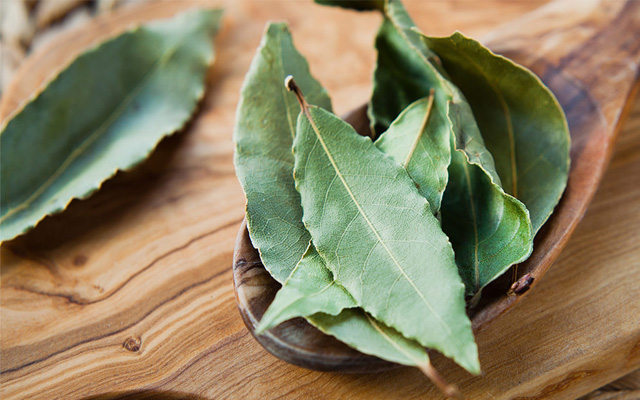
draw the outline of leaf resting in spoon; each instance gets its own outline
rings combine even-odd
[[[325,90],[311,75],[307,61],[295,48],[286,23],[269,23],[244,82],[236,115],[234,138],[236,145],[234,160],[237,175],[247,197],[247,216],[248,228],[253,245],[258,249],[265,267],[280,284],[286,280],[307,249],[310,237],[302,222],[302,209],[299,195],[295,188],[292,174],[294,159],[291,149],[300,107],[294,95],[283,87],[284,77],[295,73],[300,85],[310,98],[324,108],[331,110],[331,102]]]
[[[362,308],[377,319],[426,347],[437,349],[471,372],[479,373],[477,350],[466,313],[463,293],[464,288],[457,271],[452,248],[424,197],[419,194],[413,182],[402,167],[375,147],[369,139],[358,135],[352,127],[331,113],[314,106],[306,106],[299,117],[294,146],[295,164],[294,175],[304,211],[303,219],[316,247],[339,283],[345,287]]]
[[[377,35],[378,62],[375,72],[371,112],[375,114],[379,109],[384,111],[378,121],[383,121],[393,116],[394,108],[384,105],[392,98],[398,108],[407,107],[415,100],[428,95],[431,90],[435,91],[434,110],[446,110],[446,122],[450,131],[451,163],[448,170],[449,180],[443,196],[441,212],[443,229],[452,242],[456,256],[456,261],[468,295],[473,296],[512,265],[527,258],[532,251],[532,233],[528,212],[523,204],[503,191],[491,155],[485,146],[471,109],[462,94],[446,77],[438,67],[437,58],[430,49],[425,52],[421,34],[413,24],[398,0],[387,4],[386,17]],[[420,187],[430,184],[424,176],[411,174]],[[417,153],[434,151],[425,147],[416,149]],[[430,155],[418,155],[415,156],[429,159]],[[417,38],[423,46],[415,45]],[[373,106],[377,102],[381,103],[379,107]]]
[[[451,79],[460,89],[469,101],[487,147],[494,157],[496,168],[506,192],[522,201],[529,208],[534,234],[550,216],[562,194],[568,180],[570,139],[566,118],[559,104],[549,89],[532,72],[508,59],[493,53],[478,42],[459,33],[442,38],[424,37],[425,43],[437,53]]]
[[[130,168],[144,160],[162,138],[182,128],[190,118],[204,92],[206,71],[213,58],[212,38],[217,30],[222,13],[218,10],[186,12],[170,20],[152,23],[124,33],[79,56],[8,122],[0,134],[0,194],[0,241],[11,239],[33,227],[44,217],[64,210],[73,198],[85,199],[118,171]]]

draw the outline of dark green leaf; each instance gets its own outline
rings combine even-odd
[[[34,226],[45,216],[64,210],[73,198],[86,198],[119,170],[128,169],[144,160],[162,138],[182,128],[190,118],[204,92],[205,74],[213,58],[212,39],[219,25],[221,10],[189,12],[166,21],[154,23],[129,31],[82,54],[64,70],[39,94],[8,122],[0,134],[1,160],[0,240],[11,239]]]
[[[525,260],[532,250],[532,235],[528,212],[522,204],[502,190],[492,156],[486,148],[470,107],[462,94],[443,74],[431,50],[426,51],[415,44],[415,36],[410,40],[408,34],[414,34],[422,42],[422,34],[407,23],[402,27],[389,17],[383,23],[377,37],[378,55],[371,111],[374,116],[381,110],[377,121],[384,121],[393,118],[413,101],[428,95],[431,90],[435,91],[434,109],[447,110],[447,122],[451,135],[452,154],[449,169],[449,182],[445,191],[441,211],[443,229],[450,238],[455,250],[457,264],[469,295],[474,295],[488,283],[503,273],[513,264]],[[408,18],[402,11],[400,1],[393,1],[395,13]],[[420,175],[412,176],[420,187],[428,185],[429,181],[422,181]]]
[[[493,53],[476,41],[468,38],[458,32],[448,38],[424,38],[425,42],[438,54],[451,79],[462,91],[470,103],[488,149],[492,154],[505,191],[525,203],[530,212],[534,233],[538,230],[551,214],[563,192],[568,178],[570,138],[566,120],[559,104],[548,88],[529,70],[503,57]]]

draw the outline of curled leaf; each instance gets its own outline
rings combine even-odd
[[[434,90],[434,110],[446,110],[446,123],[450,132],[451,162],[448,169],[449,179],[443,196],[441,212],[443,230],[449,237],[454,247],[457,265],[466,287],[466,293],[470,296],[476,295],[484,286],[503,273],[513,264],[522,261],[528,257],[532,249],[532,232],[527,209],[517,200],[503,191],[491,154],[486,147],[472,111],[463,94],[449,81],[437,62],[438,58],[432,50],[427,49],[422,35],[413,24],[398,0],[387,3],[387,15],[378,33],[376,44],[378,48],[378,61],[374,77],[374,93],[372,97],[370,110],[374,116],[378,113],[378,125],[384,127],[384,121],[396,117],[395,113]],[[431,183],[420,175],[412,176],[420,188]],[[421,42],[423,46],[416,45],[416,39]],[[433,150],[421,147],[420,151]]]
[[[470,104],[487,147],[493,155],[497,171],[506,192],[522,201],[529,210],[534,233],[538,231],[553,211],[563,192],[568,178],[570,139],[566,118],[559,104],[549,89],[531,71],[503,57],[493,53],[478,42],[459,33],[442,38],[424,37],[425,43],[437,53],[450,78],[462,91]]]

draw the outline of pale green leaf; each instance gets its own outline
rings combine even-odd
[[[420,193],[427,199],[434,214],[439,212],[443,195],[448,181],[448,174],[447,169],[450,162],[450,125],[446,115],[447,110],[433,105],[433,95],[417,101],[408,106],[396,119],[385,133],[378,138],[375,143],[378,148],[395,159],[405,168],[416,184]]]
[[[439,56],[452,81],[460,88],[470,103],[488,149],[493,155],[498,173],[502,181],[505,191],[525,203],[530,213],[534,232],[537,232],[553,211],[563,192],[568,178],[570,139],[567,123],[563,111],[552,93],[532,72],[508,59],[493,53],[476,41],[456,32],[451,37],[437,38],[424,37],[425,41]]]
[[[64,210],[72,199],[87,197],[118,171],[130,168],[144,160],[162,138],[182,128],[190,118],[205,89],[204,81],[207,69],[213,58],[212,39],[218,28],[221,10],[189,12],[166,21],[157,22],[126,32],[82,54],[51,81],[49,85],[8,122],[0,134],[0,193],[0,240],[11,239],[34,226],[45,216]]]
[[[285,281],[305,252],[309,243],[310,237],[302,222],[302,211],[299,194],[295,189],[292,172],[294,160],[291,149],[300,107],[294,95],[283,86],[284,77],[295,74],[299,84],[312,101],[330,110],[331,102],[325,90],[311,75],[306,60],[294,47],[289,29],[285,23],[270,23],[267,28],[244,82],[236,115],[236,123],[234,134],[236,149],[234,160],[237,174],[246,195],[248,228],[253,245],[259,250],[264,265],[274,278],[281,283]]]
[[[389,361],[406,365],[422,367],[429,364],[429,356],[423,347],[415,341],[407,339],[395,330],[386,326],[359,308],[344,309],[338,316],[332,316],[320,313],[311,316],[307,319],[325,333],[334,336],[343,342],[363,353],[375,356]]]
[[[487,150],[471,109],[462,93],[451,83],[437,66],[430,50],[426,53],[400,32],[407,29],[415,35],[424,36],[415,28],[400,27],[390,17],[382,23],[376,42],[378,47],[378,63],[374,77],[374,91],[371,110],[375,115],[380,109],[382,114],[376,121],[385,121],[396,116],[396,110],[402,110],[416,100],[428,95],[431,90],[435,90],[434,109],[447,110],[447,122],[451,135],[451,164],[448,171],[449,179],[444,195],[441,209],[442,227],[452,242],[456,257],[456,261],[468,295],[476,295],[481,288],[506,271],[512,264],[520,262],[528,257],[532,249],[532,231],[526,207],[502,190],[491,153]],[[430,182],[422,180],[420,175],[412,176],[421,188]],[[402,6],[399,1],[392,1],[398,15]]]
[[[287,320],[297,317],[306,317],[319,312],[331,315],[337,315],[344,309],[358,306],[354,299],[343,287],[336,283],[331,272],[326,266],[325,262],[311,243],[307,251],[286,280],[262,318],[256,331],[258,333],[271,328]]]
[[[345,287],[363,309],[379,320],[426,347],[437,349],[471,372],[479,372],[477,353],[469,320],[465,313],[464,288],[457,271],[452,248],[424,197],[419,194],[413,182],[401,165],[377,149],[369,139],[358,135],[352,127],[334,115],[318,107],[312,106],[298,118],[298,126],[294,144],[296,187],[301,195],[305,225],[311,234],[314,244],[339,283]]]

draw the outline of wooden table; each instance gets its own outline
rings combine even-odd
[[[244,213],[244,197],[233,172],[231,135],[240,86],[267,19],[288,19],[297,45],[308,58],[313,72],[330,91],[338,114],[367,101],[375,54],[371,46],[380,17],[372,13],[355,16],[352,12],[288,1],[228,1],[224,27],[218,39],[218,58],[209,76],[210,88],[199,114],[187,131],[163,141],[149,160],[134,170],[119,174],[88,200],[74,201],[64,213],[48,218],[30,233],[1,246],[1,334],[0,397],[4,399],[88,399],[117,397],[218,399],[225,398],[441,398],[438,392],[417,369],[405,368],[380,374],[348,375],[305,370],[279,361],[261,348],[244,327],[234,302],[231,261],[235,236]],[[450,382],[456,382],[467,399],[568,399],[580,396],[640,367],[640,158],[640,105],[637,101],[621,131],[611,164],[587,213],[557,262],[530,294],[510,312],[477,335],[484,376],[474,378],[440,356],[433,361]],[[119,31],[130,22],[169,16],[197,1],[175,1],[122,11],[62,36],[26,61],[3,100],[2,115],[6,116],[52,72],[95,39]],[[408,7],[426,34],[446,35],[456,28],[480,37],[502,21],[510,20],[536,7],[544,1],[454,1],[408,2]],[[348,27],[348,36],[335,26]]]

